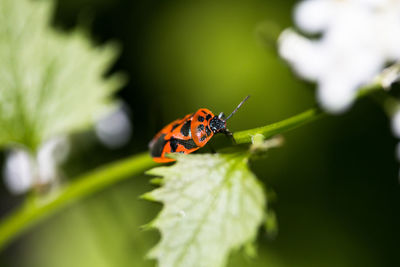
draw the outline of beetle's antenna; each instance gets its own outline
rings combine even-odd
[[[235,109],[225,120],[226,122],[235,112],[236,114],[236,112],[242,105],[245,101],[247,101],[250,96],[249,94],[245,99],[243,99]]]

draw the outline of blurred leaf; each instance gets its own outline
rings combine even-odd
[[[155,248],[150,252],[149,257],[157,259],[161,267],[199,266],[222,266],[226,263],[229,252],[254,241],[259,227],[264,218],[265,196],[263,189],[247,165],[248,157],[240,154],[203,154],[201,155],[177,155],[177,163],[168,167],[158,167],[150,170],[149,174],[163,177],[162,187],[144,195],[145,199],[162,202],[164,206],[159,216],[149,225],[158,228],[161,232],[161,240]]]
[[[44,141],[55,135],[67,133],[89,126],[94,120],[106,112],[115,104],[111,96],[121,85],[122,80],[120,76],[103,77],[116,55],[116,45],[107,45],[95,48],[88,40],[83,32],[76,31],[66,34],[56,31],[50,27],[50,21],[53,11],[53,1],[3,0],[0,3],[0,124],[2,125],[0,133],[0,146],[8,145],[12,143],[19,143],[31,149],[35,149]]]

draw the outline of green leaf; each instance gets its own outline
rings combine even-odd
[[[33,150],[46,140],[56,135],[69,133],[89,126],[96,120],[116,104],[112,97],[113,93],[123,84],[120,76],[112,76],[105,79],[104,75],[116,57],[117,51],[115,45],[108,44],[97,48],[91,44],[83,32],[76,30],[67,34],[55,30],[50,25],[51,18],[53,13],[53,1],[10,0],[0,0],[0,146],[9,145],[13,143],[21,144]]]
[[[164,206],[158,216],[150,225],[159,229],[161,233],[161,240],[149,254],[150,258],[157,259],[161,267],[190,267],[202,266],[209,267],[225,265],[230,251],[253,242],[264,219],[265,201],[264,190],[254,175],[249,169],[247,163],[247,157],[239,154],[203,154],[199,155],[177,155],[177,163],[168,167],[159,167],[149,170],[149,174],[163,177],[162,187],[144,195],[146,199],[162,202]]]

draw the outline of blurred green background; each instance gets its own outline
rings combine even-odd
[[[269,0],[227,1],[83,0],[58,0],[54,25],[66,31],[78,25],[86,25],[97,43],[116,39],[122,46],[122,53],[113,70],[124,70],[131,80],[118,94],[129,107],[133,126],[133,135],[129,144],[122,149],[110,150],[100,144],[91,132],[73,136],[73,152],[64,170],[71,177],[94,167],[147,149],[147,144],[157,130],[171,121],[204,106],[217,113],[223,111],[228,114],[245,95],[253,96],[230,122],[229,129],[235,131],[265,125],[288,117],[315,105],[313,86],[297,79],[277,54],[269,39],[277,36],[275,31],[292,25],[291,12],[296,1]],[[272,204],[278,216],[279,234],[272,240],[262,229],[258,239],[258,257],[252,260],[237,253],[230,258],[229,266],[400,266],[398,251],[400,236],[400,191],[398,177],[399,166],[395,159],[396,140],[391,135],[388,119],[379,106],[369,99],[362,99],[345,115],[325,118],[285,134],[285,146],[271,151],[266,159],[252,163],[253,170],[266,186],[277,194],[277,200]],[[156,231],[143,232],[138,228],[152,219],[160,209],[160,205],[139,200],[138,196],[150,190],[149,177],[138,176],[116,185],[62,211],[30,231],[0,254],[0,266],[21,267],[94,267],[154,266],[156,262],[145,260],[146,251],[156,243],[159,237]],[[23,200],[9,194],[2,183],[0,190],[0,213],[4,215]]]

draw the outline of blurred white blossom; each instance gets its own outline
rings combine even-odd
[[[37,171],[33,168],[34,164],[32,157],[24,150],[20,149],[16,149],[8,153],[4,168],[4,175],[3,175],[7,188],[14,194],[20,194],[24,193],[29,190],[32,186],[34,182],[34,175]]]
[[[398,138],[400,138],[400,108],[398,108],[394,113],[391,120],[392,131],[394,135]],[[398,143],[396,149],[396,155],[398,160],[400,161],[400,143]],[[400,175],[399,173],[399,177],[400,179]]]
[[[399,110],[395,112],[392,118],[392,131],[395,136],[399,138],[400,138],[400,110]]]
[[[281,56],[291,64],[297,74],[308,80],[318,83],[318,99],[320,103],[328,112],[343,112],[351,105],[357,93],[359,87],[372,81],[377,74],[382,70],[387,62],[400,60],[400,0],[307,0],[302,2],[296,7],[294,17],[296,23],[300,30],[307,34],[321,34],[321,38],[315,39],[307,38],[291,29],[284,30],[279,39],[279,51]]]
[[[120,147],[124,145],[129,141],[132,131],[132,127],[128,115],[124,109],[120,107],[113,112],[99,120],[96,124],[95,130],[97,136],[101,142],[105,145],[110,148],[116,148]]]
[[[388,98],[385,106],[388,112],[391,117],[391,125],[392,131],[395,137],[400,138],[400,102],[398,99],[391,97],[393,98]],[[379,78],[382,85],[384,89],[390,89],[393,83],[399,81],[400,75],[400,61],[399,63],[394,64],[383,71]],[[398,160],[400,161],[400,142],[396,148],[396,155]]]
[[[55,182],[56,182],[60,175],[59,167],[65,160],[69,152],[69,141],[64,137],[58,137],[50,140],[40,147],[37,154],[33,155],[24,149],[20,148],[15,148],[8,153],[3,171],[5,175],[3,175],[7,188],[14,194],[21,194],[27,192],[33,187],[37,186],[50,185]]]

